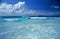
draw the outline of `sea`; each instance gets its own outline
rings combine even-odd
[[[0,39],[60,39],[60,17],[0,17]]]

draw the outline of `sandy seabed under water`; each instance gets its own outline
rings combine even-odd
[[[8,18],[0,19],[0,39],[59,39],[60,37],[59,38],[60,34],[59,36],[60,32],[59,30],[60,28],[60,18],[52,17],[53,18],[49,17],[30,17],[29,19],[27,18]]]

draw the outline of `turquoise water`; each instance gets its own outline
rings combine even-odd
[[[60,27],[60,17],[22,17],[18,18],[0,18],[0,39],[60,39],[60,29],[59,31]]]

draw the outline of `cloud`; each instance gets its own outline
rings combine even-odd
[[[7,13],[7,12],[10,13],[14,12],[16,10],[20,10],[18,11],[22,10],[20,8],[26,3],[24,2],[18,2],[17,4],[11,5],[13,4],[2,3],[0,6],[0,12]]]
[[[27,9],[25,6],[25,2],[23,1],[24,2],[19,2],[15,4],[11,4],[3,3],[0,4],[0,16],[50,16],[59,15],[60,12],[56,12],[46,11],[42,10],[44,11],[40,10],[35,10]],[[59,8],[59,6],[50,6],[54,8]]]
[[[51,7],[56,9],[60,8],[59,6],[51,6]]]

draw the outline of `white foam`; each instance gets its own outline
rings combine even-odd
[[[7,21],[16,21],[20,19],[18,18],[10,18],[6,19],[3,20]]]
[[[30,19],[46,19],[48,17],[30,17]]]

